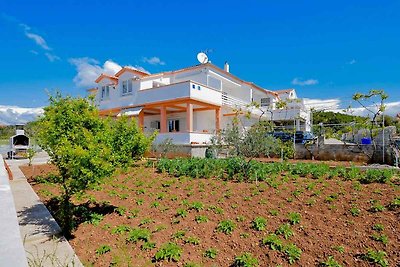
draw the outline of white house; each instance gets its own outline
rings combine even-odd
[[[299,130],[310,130],[310,111],[304,105],[303,101],[297,97],[294,89],[278,91],[267,90],[253,83],[242,80],[230,73],[228,64],[222,69],[210,63],[206,63],[182,69],[154,74],[150,74],[128,67],[123,68],[113,76],[103,74],[96,79],[97,88],[89,89],[90,93],[95,94],[95,99],[99,106],[101,115],[119,116],[124,115],[136,117],[139,124],[145,132],[159,131],[156,142],[171,138],[175,144],[191,145],[208,143],[212,135],[229,124],[238,108],[247,109],[249,104],[254,101],[260,103],[261,108],[266,111],[264,115],[266,119],[271,119],[279,124],[294,126]],[[249,126],[258,119],[262,112],[258,109],[252,109],[253,120],[248,121]],[[281,100],[285,100],[288,104],[283,108],[277,108],[277,103]]]

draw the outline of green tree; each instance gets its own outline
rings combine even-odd
[[[114,121],[107,119],[103,119],[99,116],[98,111],[93,103],[92,99],[63,97],[58,93],[49,98],[50,105],[44,109],[44,114],[36,124],[36,138],[39,144],[49,155],[53,164],[58,168],[59,178],[56,182],[60,185],[62,192],[60,198],[60,211],[58,216],[65,235],[69,237],[74,226],[73,209],[73,204],[71,200],[74,194],[82,192],[102,182],[103,178],[111,175],[117,166],[123,166],[130,163],[134,157],[140,157],[147,150],[151,140],[144,137],[133,122],[129,122],[125,117]]]

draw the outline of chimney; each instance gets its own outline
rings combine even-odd
[[[229,63],[226,61],[224,65],[224,70],[227,72],[229,72],[229,67],[230,69]]]

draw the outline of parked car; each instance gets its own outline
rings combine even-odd
[[[299,143],[304,144],[309,141],[313,141],[317,138],[310,132],[298,131],[297,130],[295,134],[288,132],[278,131],[274,131],[276,132],[272,132],[268,133],[269,135],[281,140],[284,142],[291,141],[295,138],[295,143]]]

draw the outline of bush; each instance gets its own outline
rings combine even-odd
[[[222,232],[226,234],[231,234],[234,230],[236,226],[233,221],[229,220],[225,220],[220,222],[217,227],[217,231]]]
[[[111,247],[108,245],[103,245],[101,246],[95,251],[97,255],[102,255],[107,253],[111,251]]]
[[[246,253],[248,252],[236,257],[234,262],[233,266],[238,267],[255,267],[259,266],[258,260],[250,253]]]
[[[270,234],[262,240],[262,244],[270,247],[270,249],[280,251],[282,251],[284,246],[282,240],[275,234]]]
[[[126,240],[129,242],[135,243],[140,240],[145,241],[145,242],[149,241],[151,236],[151,232],[147,229],[139,228],[133,228],[128,234],[128,236]]]
[[[267,224],[267,220],[265,218],[261,217],[256,217],[252,222],[252,228],[258,231],[262,231],[265,230],[266,224]]]
[[[389,266],[388,260],[386,258],[386,253],[383,251],[375,251],[371,249],[368,249],[367,253],[361,255],[361,258],[364,260],[374,264],[378,265],[382,267],[386,267]]]
[[[171,242],[169,243],[163,244],[160,249],[155,255],[155,260],[157,261],[164,260],[178,262],[182,254],[182,248],[176,244]]]

